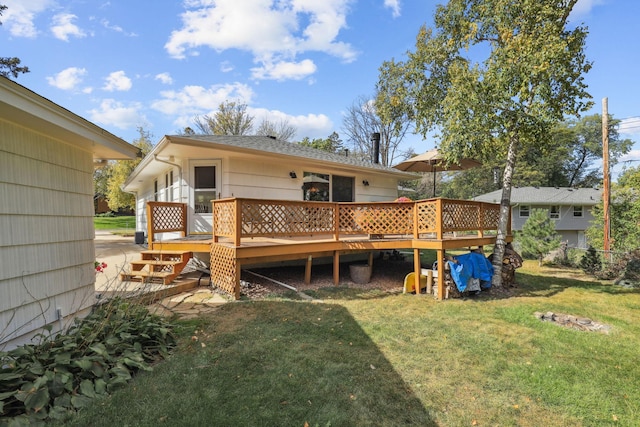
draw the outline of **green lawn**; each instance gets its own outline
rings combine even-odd
[[[342,287],[319,290],[312,295],[323,302],[280,299],[228,303],[209,318],[182,323],[180,348],[152,372],[141,373],[127,387],[83,410],[69,425],[194,426],[380,426],[640,426],[640,367],[638,356],[640,345],[640,292],[567,277],[565,269],[540,269],[529,261],[517,274],[519,286],[509,298],[478,297],[438,302],[429,298]],[[575,314],[608,324],[613,330],[608,334],[570,330],[534,318],[534,311]]]
[[[94,217],[94,224],[95,230],[135,230],[135,216],[117,216],[113,217]]]

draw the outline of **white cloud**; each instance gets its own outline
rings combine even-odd
[[[104,99],[101,103],[98,109],[93,109],[89,111],[91,120],[102,125],[107,125],[114,126],[120,129],[130,129],[147,122],[146,117],[138,112],[143,108],[141,104],[136,102],[126,105],[113,99]]]
[[[200,86],[186,86],[178,91],[171,90],[161,92],[162,99],[154,101],[151,105],[152,108],[167,115],[176,116],[174,124],[181,128],[188,126],[193,126],[193,119],[197,116],[215,113],[221,103],[231,100],[246,104],[249,104],[254,96],[253,90],[247,85],[240,83],[232,83],[234,84],[215,85],[208,88]]]
[[[100,22],[103,27],[110,30],[120,33],[121,33],[129,37],[137,37],[137,34],[133,32],[128,32],[124,30],[121,26],[115,24],[111,24],[108,20],[104,19],[103,18]]]
[[[3,0],[2,3],[8,8],[3,12],[2,19],[3,26],[5,26],[13,36],[21,37],[36,38],[38,31],[34,22],[36,15],[54,6],[55,4],[54,0]]]
[[[126,76],[124,71],[121,70],[110,73],[106,80],[103,90],[112,92],[113,91],[127,91],[132,88],[132,84],[131,79]]]
[[[265,61],[264,66],[251,69],[253,78],[260,79],[269,79],[282,81],[288,79],[300,80],[316,72],[317,68],[313,61],[306,59],[300,62],[286,62],[284,61],[274,64]]]
[[[50,85],[63,90],[72,90],[76,88],[82,81],[82,77],[86,74],[86,69],[82,68],[72,67],[66,68],[68,69],[63,70],[56,74],[52,77],[45,77]]]
[[[400,16],[400,0],[384,0],[384,6],[391,9],[392,11],[392,15],[395,19],[396,18]]]
[[[247,112],[255,117],[254,123],[258,124],[265,119],[275,123],[286,122],[297,130],[294,140],[300,140],[306,137],[313,138],[325,138],[333,132],[334,126],[330,118],[323,114],[291,115],[285,113],[277,110],[271,110],[260,108],[252,108],[248,107]]]
[[[279,72],[273,73],[267,71],[275,66],[269,64],[303,64],[308,69],[308,60],[296,58],[304,53],[313,51],[327,53],[348,62],[354,60],[357,54],[349,44],[337,40],[340,31],[346,27],[346,18],[349,4],[354,0],[245,0],[241,2],[234,0],[190,0],[184,3],[188,10],[182,14],[182,28],[173,32],[164,47],[174,58],[183,58],[187,55],[198,55],[197,48],[206,47],[219,51],[230,49],[238,49],[250,52],[254,55],[254,60],[264,71],[257,74],[266,78],[300,78],[300,67],[282,67]],[[288,77],[285,70],[291,70],[292,76]]]
[[[64,41],[68,41],[70,36],[74,36],[78,38],[86,37],[86,33],[83,31],[76,25],[72,21],[78,18],[74,14],[64,13],[55,15],[52,19],[53,23],[51,30],[55,37],[59,39]]]
[[[220,71],[224,73],[226,73],[234,70],[234,66],[228,61],[223,61],[220,65]]]
[[[578,0],[572,11],[571,16],[581,16],[586,15],[591,12],[591,11],[595,6],[605,4],[606,0]]]
[[[173,80],[171,76],[168,72],[163,72],[165,73],[160,73],[155,76],[155,80],[157,80],[161,81],[161,83],[169,85],[173,83]]]

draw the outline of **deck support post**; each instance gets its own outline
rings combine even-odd
[[[443,300],[445,295],[445,261],[444,250],[439,249],[437,252],[438,271],[437,284],[438,288],[437,297],[438,300]]]
[[[305,284],[309,285],[311,283],[311,279],[312,259],[313,259],[312,255],[308,255],[305,267]]]
[[[241,288],[240,284],[241,280],[241,264],[238,262],[235,267],[235,274],[234,299],[236,300],[240,300]]]
[[[414,288],[416,291],[416,295],[420,297],[420,279],[421,271],[420,250],[418,249],[414,249],[413,253],[414,265]]]
[[[339,285],[339,274],[340,266],[339,268],[340,262],[340,255],[339,251],[334,251],[333,260],[333,277],[334,285],[337,286]]]

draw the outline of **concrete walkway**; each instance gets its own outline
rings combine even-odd
[[[130,270],[130,261],[140,259],[140,251],[147,249],[146,245],[135,245],[133,236],[122,236],[113,234],[107,231],[96,230],[94,243],[96,261],[106,263],[107,266],[102,273],[97,273],[95,286],[97,298],[107,298],[115,296],[132,297],[139,297],[149,301],[149,308],[151,312],[165,316],[177,315],[182,318],[191,318],[211,312],[230,300],[225,297],[214,292],[209,285],[208,277],[202,277],[200,272],[194,271],[182,275],[173,283],[168,285],[134,282],[121,282],[119,273]]]

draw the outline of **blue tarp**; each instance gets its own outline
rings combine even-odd
[[[493,274],[493,267],[489,260],[482,254],[475,252],[456,256],[457,263],[449,261],[451,275],[457,288],[460,292],[464,292],[471,278],[479,279],[482,283],[484,287],[490,287]]]

